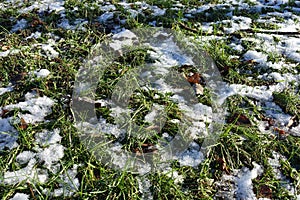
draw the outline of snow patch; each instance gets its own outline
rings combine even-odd
[[[50,73],[51,72],[47,69],[42,69],[38,70],[35,70],[34,73],[38,78],[46,78]]]
[[[45,117],[52,112],[51,108],[54,104],[55,101],[46,96],[41,97],[37,97],[36,94],[31,93],[27,93],[25,96],[25,100],[24,102],[20,102],[17,104],[13,104],[5,106],[4,109],[11,110],[16,109],[20,109],[23,111],[29,111],[30,113],[31,114],[26,114],[18,113],[19,118],[23,118],[27,123],[33,123],[40,122],[44,121],[44,117]]]
[[[29,195],[28,194],[20,193],[16,193],[13,198],[9,199],[12,200],[29,200]]]

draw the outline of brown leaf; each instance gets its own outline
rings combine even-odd
[[[251,121],[250,120],[246,115],[242,114],[241,114],[236,113],[232,115],[228,120],[229,123],[235,123],[235,125],[251,125]]]
[[[200,74],[199,73],[195,73],[192,75],[187,77],[187,81],[190,83],[200,83]]]
[[[9,111],[10,110],[4,109],[2,109],[0,117],[4,117]]]
[[[31,26],[34,27],[40,25],[44,25],[45,24],[42,20],[38,19],[36,19],[31,22]]]
[[[282,140],[283,139],[285,139],[288,135],[288,133],[284,130],[277,127],[276,126],[273,130],[278,133],[278,138]]]
[[[22,117],[20,120],[20,124],[19,128],[22,130],[26,130],[28,128],[28,124],[26,122]]]

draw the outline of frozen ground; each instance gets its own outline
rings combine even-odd
[[[201,35],[193,38],[205,47],[211,41],[223,41],[230,50],[229,61],[238,60],[245,65],[235,71],[246,75],[242,81],[228,80],[220,92],[219,102],[223,103],[230,97],[236,95],[249,98],[251,102],[265,117],[259,117],[252,112],[251,122],[255,123],[261,134],[276,137],[300,137],[300,125],[296,120],[300,111],[284,110],[273,94],[287,91],[291,93],[299,100],[300,64],[300,1],[276,0],[272,1],[254,0],[247,1],[227,0],[214,3],[203,3],[187,5],[179,1],[174,1],[170,7],[160,4],[141,2],[129,3],[125,1],[111,3],[103,1],[85,2],[72,7],[70,1],[57,0],[29,1],[8,0],[0,3],[0,9],[3,13],[15,10],[16,14],[4,20],[4,13],[0,17],[11,35],[33,27],[34,20],[26,15],[35,11],[42,21],[49,13],[55,14],[55,19],[38,24],[48,23],[58,28],[72,31],[72,33],[88,31],[86,26],[90,23],[99,24],[115,35],[115,42],[110,46],[116,50],[119,49],[118,36],[129,37],[125,42],[131,43],[134,37],[127,26],[129,16],[145,18],[145,23],[151,26],[160,26],[165,24],[162,18],[172,11],[181,11],[182,15],[177,25],[185,30],[193,32],[198,29]],[[0,130],[0,150],[19,152],[12,159],[16,161],[0,173],[0,183],[3,187],[10,186],[19,188],[5,194],[4,199],[32,199],[31,195],[55,197],[71,197],[78,194],[83,184],[78,177],[78,168],[83,165],[82,161],[68,165],[63,164],[67,147],[62,141],[66,134],[53,127],[57,119],[46,117],[52,115],[54,107],[64,101],[54,96],[40,96],[33,84],[29,90],[21,97],[15,101],[1,99]],[[210,195],[214,199],[276,199],[281,197],[272,196],[272,189],[281,191],[291,198],[300,199],[299,176],[299,162],[278,152],[273,151],[266,163],[251,159],[250,165],[223,171],[218,177],[211,178],[215,193]],[[17,55],[22,59],[24,52],[34,52],[38,56],[51,60],[60,59],[66,50],[60,45],[65,41],[64,36],[53,33],[45,33],[40,30],[36,30],[29,35],[20,39],[23,46],[12,45],[8,49],[4,38],[0,38],[0,65],[6,65],[4,58]],[[179,107],[194,119],[190,128],[196,140],[200,132],[205,131],[205,124],[213,122],[207,116],[211,113],[211,108],[202,104],[189,108],[179,102]],[[179,155],[174,155],[173,160],[177,160],[180,166],[197,168],[204,158],[199,146],[196,142],[192,142],[187,150]],[[173,65],[192,64],[187,62],[188,57],[175,58],[168,54],[161,56],[166,48],[159,45],[151,56],[161,60],[153,65],[166,65],[158,70],[163,74]],[[26,75],[28,81],[42,81],[57,76],[58,72],[46,66],[34,66]],[[190,175],[179,172],[170,165],[161,165],[160,172],[173,180],[178,186]],[[144,177],[138,177],[137,183],[142,199],[153,199],[153,190],[151,181]],[[114,136],[118,138],[123,136],[124,132],[104,119],[99,119],[100,131]],[[119,152],[122,146],[118,143],[111,148],[115,164],[121,168],[125,166],[126,156]],[[276,186],[265,186],[264,192],[261,186],[254,185],[263,174],[274,173]],[[0,97],[14,92],[18,86],[12,79],[5,83],[0,82]],[[28,130],[33,136],[33,141],[28,141],[29,145],[20,144],[20,138],[28,126],[41,127],[40,131]],[[173,90],[165,82],[157,82],[157,89],[165,92]],[[147,122],[152,123],[158,113],[154,111],[144,116]],[[91,10],[98,10],[99,15],[90,20],[88,16],[86,6]],[[290,165],[290,177],[283,173],[286,165]],[[147,166],[139,171],[142,175],[150,171]],[[26,190],[20,189],[20,185],[35,185]],[[59,179],[59,183],[52,187],[53,176]],[[111,105],[104,99],[97,99],[104,105]],[[181,102],[180,96],[173,95],[172,99]],[[168,43],[168,48],[175,48],[173,43]],[[163,137],[168,140],[169,135],[165,133]],[[31,41],[30,46],[26,46],[26,41]],[[295,153],[299,159],[299,149]],[[69,44],[71,49],[77,45]],[[121,10],[128,15],[120,14]],[[6,113],[14,113],[7,117]],[[275,122],[270,124],[270,118]]]

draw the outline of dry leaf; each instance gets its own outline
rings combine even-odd
[[[231,116],[228,120],[229,123],[234,123],[235,121],[235,125],[251,125],[251,121],[250,120],[246,115],[242,114],[235,113],[235,114]]]
[[[197,73],[192,74],[194,75],[188,76],[187,81],[190,83],[198,83],[199,85],[200,81],[200,75],[201,74]]]
[[[2,109],[1,114],[0,116],[3,117],[10,111],[6,109]]]
[[[26,130],[28,126],[28,125],[24,119],[22,117],[20,120],[20,124],[19,128],[23,130]]]

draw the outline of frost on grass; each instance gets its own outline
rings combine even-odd
[[[151,194],[150,187],[152,186],[150,180],[145,177],[137,177],[137,178],[138,183],[139,191],[142,195],[142,199],[149,200],[153,199],[152,192]]]
[[[272,167],[275,177],[279,182],[281,187],[282,187],[288,191],[290,195],[297,197],[297,199],[300,199],[300,192],[296,190],[297,184],[296,187],[291,183],[290,179],[287,178],[281,171],[282,166],[281,165],[280,161],[288,162],[286,157],[277,152],[273,151],[272,154],[273,158],[268,158],[268,162],[271,167]]]
[[[53,195],[55,197],[63,196],[66,197],[72,197],[73,193],[78,190],[80,186],[80,183],[78,178],[76,178],[78,165],[74,165],[72,169],[69,169],[64,173],[59,176],[59,188],[54,190]]]
[[[3,181],[2,183],[9,185],[12,185],[28,181],[35,184],[45,184],[49,179],[49,172],[55,174],[59,172],[62,167],[59,161],[63,158],[64,154],[64,147],[60,144],[61,138],[59,134],[59,129],[55,129],[52,131],[44,130],[40,132],[35,134],[36,147],[34,147],[34,151],[24,151],[17,155],[16,162],[21,166],[27,165],[26,166],[14,171],[4,172]],[[52,195],[55,196],[70,196],[78,189],[79,185],[79,180],[75,177],[77,174],[77,164],[72,169],[68,169],[64,174],[59,175],[59,188],[54,190]],[[47,187],[44,191],[48,191]],[[43,167],[37,167],[41,165]]]

